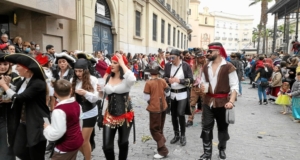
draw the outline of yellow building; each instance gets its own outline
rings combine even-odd
[[[204,49],[208,47],[207,45],[212,42],[214,41],[215,25],[215,21],[214,16],[209,13],[209,9],[206,7],[203,8],[203,12],[199,13],[199,11],[200,1],[196,0],[191,0],[190,3],[190,10],[191,14],[189,17],[189,22],[192,26],[193,31],[189,38],[190,42],[189,43],[189,48],[198,47],[204,48]]]
[[[33,40],[40,44],[43,49],[48,44],[53,44],[57,51],[64,49],[73,50],[77,49],[81,50],[90,51],[102,50],[110,54],[117,50],[134,53],[156,53],[159,48],[170,48],[187,49],[188,43],[188,34],[192,31],[187,22],[188,16],[189,0],[112,0],[59,0],[48,1],[32,0],[28,1],[12,0],[2,0],[0,6],[5,9],[0,11],[0,15],[7,17],[6,26],[6,30],[10,37],[21,36],[25,40]],[[17,23],[13,25],[13,17],[17,16]],[[1,20],[0,25],[3,26]]]

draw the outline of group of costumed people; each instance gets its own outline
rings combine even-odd
[[[48,141],[51,148],[51,159],[56,160],[71,160],[76,159],[79,150],[86,160],[90,160],[92,150],[95,144],[91,144],[93,141],[94,128],[98,119],[98,126],[103,128],[103,150],[107,159],[115,159],[114,148],[114,141],[116,132],[118,131],[119,137],[118,142],[120,150],[119,153],[119,159],[127,160],[129,142],[128,140],[133,120],[133,111],[129,104],[129,92],[136,79],[132,71],[127,68],[127,61],[125,57],[118,54],[112,57],[112,63],[105,76],[107,81],[105,87],[101,89],[93,69],[94,59],[87,54],[78,52],[76,60],[64,52],[54,55],[54,59],[50,60],[49,56],[42,54],[38,55],[34,58],[23,53],[11,54],[0,53],[0,72],[1,76],[0,85],[1,89],[0,118],[0,157],[6,160],[15,160],[17,156],[22,160],[41,160],[45,159],[45,153],[47,142]],[[108,97],[108,108],[102,118],[103,99]],[[53,65],[48,65],[53,62]]]
[[[150,127],[150,131],[153,138],[157,143],[157,149],[154,150],[155,153],[154,158],[158,159],[168,157],[169,151],[166,145],[166,139],[163,133],[165,118],[169,108],[170,109],[173,128],[174,136],[170,141],[171,145],[179,142],[181,146],[185,146],[187,142],[185,134],[186,130],[186,126],[192,125],[196,104],[202,106],[202,128],[201,137],[203,141],[203,147],[204,153],[200,156],[200,160],[210,160],[212,156],[212,147],[213,131],[215,120],[217,124],[219,145],[218,143],[219,159],[226,159],[225,152],[229,138],[228,127],[230,122],[226,118],[226,111],[233,108],[239,88],[239,82],[235,67],[230,63],[225,60],[227,55],[221,43],[216,42],[208,45],[209,49],[205,55],[202,50],[194,50],[195,56],[192,62],[191,55],[187,52],[182,55],[179,50],[173,49],[166,58],[167,61],[162,68],[161,63],[152,62],[149,69],[144,72],[150,72],[151,78],[146,83],[144,89],[144,98],[148,103],[147,110],[149,111]],[[185,115],[190,115],[186,124]],[[160,77],[161,71],[163,68],[164,72]],[[206,59],[209,61],[206,64]],[[204,85],[205,82],[209,85]]]
[[[111,58],[112,62],[104,75],[105,85],[100,87],[97,78],[93,75],[91,58],[86,54],[77,54],[77,60],[65,53],[55,54],[54,63],[56,70],[48,66],[49,60],[46,55],[39,55],[35,58],[22,54],[0,55],[0,71],[1,77],[0,86],[3,91],[1,107],[1,130],[0,157],[9,160],[15,159],[15,155],[23,160],[43,160],[46,148],[47,140],[53,144],[52,160],[71,160],[76,159],[79,150],[84,156],[85,160],[90,160],[92,148],[90,140],[98,117],[98,126],[103,127],[103,151],[107,160],[115,160],[114,143],[116,132],[118,132],[119,160],[127,160],[129,145],[128,141],[131,129],[134,125],[134,113],[130,101],[129,93],[136,80],[134,73],[127,67],[128,61],[124,55],[116,54]],[[188,124],[192,124],[196,104],[202,105],[202,128],[201,137],[203,141],[204,154],[200,156],[200,160],[210,160],[212,155],[212,143],[214,122],[217,121],[219,142],[218,147],[220,159],[226,159],[226,144],[229,139],[228,128],[229,124],[225,118],[226,110],[233,109],[238,91],[238,79],[234,65],[225,61],[226,53],[221,43],[212,43],[208,45],[209,49],[205,55],[199,50],[195,51],[195,58],[192,65],[184,61],[179,50],[173,49],[170,53],[167,62],[162,69],[159,64],[152,63],[147,71],[151,74],[151,78],[146,82],[144,90],[144,98],[148,103],[147,109],[149,113],[151,134],[157,143],[154,158],[165,158],[169,153],[163,131],[166,114],[169,108],[171,114],[174,136],[170,141],[171,145],[179,142],[183,147],[187,144],[186,131],[186,122],[185,115],[189,115]],[[105,97],[108,101],[107,108],[102,117],[102,107]],[[11,72],[12,66],[16,66],[15,68],[18,73]],[[190,61],[190,55],[186,53],[184,57]],[[164,75],[159,76],[162,70]],[[47,124],[47,119],[52,122]],[[52,114],[50,118],[50,107]],[[83,121],[81,125],[80,118]]]

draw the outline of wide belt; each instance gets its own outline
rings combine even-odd
[[[187,91],[187,89],[185,88],[181,88],[183,89],[171,89],[171,92],[175,93],[179,93]]]
[[[229,95],[230,94],[205,94],[213,98],[227,98]]]

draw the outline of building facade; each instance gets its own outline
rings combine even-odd
[[[208,44],[214,41],[215,27],[215,19],[213,15],[209,13],[209,9],[210,8],[206,7],[203,8],[203,12],[199,12],[200,1],[196,0],[191,0],[190,3],[190,11],[189,22],[192,26],[193,31],[191,35],[190,33],[189,40],[189,48],[199,47],[202,48],[206,49]]]
[[[1,19],[5,16],[5,21],[1,20],[1,30],[9,34],[10,39],[16,36],[21,36],[24,41],[34,41],[40,44],[43,49],[48,44],[53,44],[58,52],[63,49],[72,50],[82,50],[92,52],[102,50],[107,54],[111,54],[115,51],[120,50],[133,53],[156,53],[159,47],[165,49],[169,48],[187,49],[188,43],[188,35],[192,30],[188,23],[188,15],[189,1],[175,0],[75,0],[46,1],[34,0],[28,1],[10,0],[4,0],[0,2],[2,10],[0,12]],[[14,17],[17,17],[17,23],[14,23]]]
[[[253,16],[249,15],[238,15],[230,14],[222,12],[213,12],[211,13],[215,18],[215,34],[214,41],[218,41],[222,43],[228,54],[232,52],[236,52],[247,48],[252,48],[252,32],[253,20],[254,20]]]

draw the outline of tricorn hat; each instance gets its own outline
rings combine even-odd
[[[19,64],[29,69],[34,74],[33,76],[40,79],[45,80],[46,80],[46,77],[43,69],[37,61],[32,57],[26,54],[20,53],[16,53],[14,54],[10,54],[5,56],[4,59],[9,62],[16,64]]]
[[[58,60],[61,59],[65,59],[69,64],[69,65],[73,66],[76,61],[73,57],[69,55],[65,52],[61,52],[63,53],[56,53],[54,54],[56,58],[55,63],[56,64],[58,64]]]

